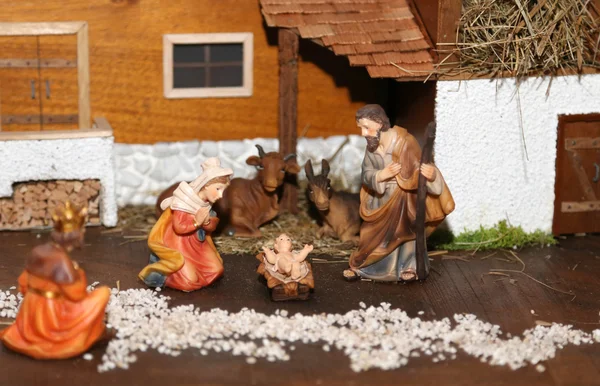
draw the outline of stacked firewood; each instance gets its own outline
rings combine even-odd
[[[84,181],[70,180],[36,181],[13,184],[14,192],[13,197],[0,199],[0,229],[8,229],[13,230],[48,227],[52,225],[51,216],[55,207],[59,204],[68,200],[79,205],[88,205],[88,224],[100,225],[99,212],[99,196],[101,185],[99,180],[89,179]]]

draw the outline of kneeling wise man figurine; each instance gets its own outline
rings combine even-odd
[[[360,196],[360,214],[363,221],[360,231],[359,247],[350,257],[350,268],[344,271],[344,278],[350,281],[361,278],[370,279],[377,281],[413,281],[419,279],[416,267],[416,233],[417,193],[420,173],[426,178],[425,219],[425,234],[430,234],[454,208],[454,201],[440,171],[432,164],[421,164],[421,149],[416,139],[403,128],[398,126],[390,127],[389,119],[380,105],[367,105],[356,112],[356,124],[367,141],[367,147],[362,165],[362,186]],[[428,259],[425,258],[427,273],[429,270]]]

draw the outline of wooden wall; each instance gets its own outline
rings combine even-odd
[[[258,137],[277,137],[278,75],[276,33],[264,27],[257,0],[180,0],[176,1],[140,0],[66,0],[26,1],[0,0],[4,21],[66,21],[81,20],[89,23],[92,116],[105,116],[114,128],[116,141],[124,143],[153,143],[159,141],[240,139]],[[254,32],[254,94],[251,98],[169,99],[163,98],[162,35],[169,33],[212,33],[217,32]],[[363,69],[350,68],[346,59],[335,57],[330,51],[303,40],[300,51],[298,132],[302,133],[304,127],[309,124],[308,137],[355,133],[354,112],[365,103],[381,103],[386,100],[387,83],[372,81]]]
[[[387,110],[391,122],[405,128],[416,137],[420,144],[423,145],[426,125],[435,119],[436,81],[420,82],[397,82],[390,79],[389,100],[389,106]]]
[[[413,3],[418,12],[432,42],[436,44],[438,37],[437,35],[438,31],[438,15],[439,9],[438,9],[440,0],[413,0]]]

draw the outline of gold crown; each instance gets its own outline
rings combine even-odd
[[[62,233],[66,233],[78,230],[85,226],[87,211],[87,207],[80,207],[73,204],[69,201],[66,201],[63,205],[56,208],[52,217],[55,230]]]

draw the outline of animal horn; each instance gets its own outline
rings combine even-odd
[[[311,160],[308,160],[306,164],[305,165],[305,172],[308,180],[311,181],[312,181],[314,177],[314,173]]]
[[[325,176],[329,176],[328,175],[330,171],[330,167],[328,162],[326,159],[322,159],[322,164],[321,175]]]
[[[296,157],[296,154],[295,153],[291,153],[287,155],[283,158],[284,161],[288,161],[288,160]]]
[[[256,144],[255,146],[257,147],[260,158],[263,158],[265,156],[265,152],[261,145]]]

